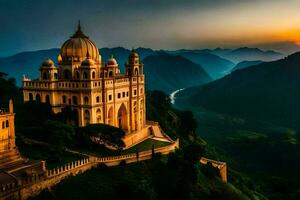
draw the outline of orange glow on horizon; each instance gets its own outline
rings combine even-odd
[[[294,30],[290,30],[278,33],[274,35],[274,40],[279,41],[290,41],[296,43],[294,44],[300,45],[300,29],[296,29]]]

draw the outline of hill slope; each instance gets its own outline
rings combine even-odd
[[[203,69],[200,65],[196,64],[189,60],[183,57],[170,55],[165,53],[160,54],[146,57],[143,61],[145,68],[146,79],[147,87],[151,89],[157,89],[162,90],[168,93],[178,89],[206,83],[212,80],[210,77]]]
[[[259,64],[259,65],[235,71],[223,78],[203,86],[195,87],[182,92],[177,99],[181,103],[204,107],[208,109],[225,113],[243,115],[265,120],[274,120],[281,122],[289,123],[293,125],[297,124],[294,120],[298,121],[300,117],[300,106],[299,108],[300,96],[299,90],[300,84],[300,53],[295,53],[282,60]]]
[[[240,62],[237,64],[236,65],[232,70],[233,71],[240,69],[242,69],[252,66],[257,65],[262,63],[264,61],[258,60],[254,61],[244,61]]]
[[[176,54],[184,57],[202,66],[205,71],[214,79],[216,79],[220,78],[224,76],[234,67],[234,63],[230,61],[213,54],[208,53],[196,52],[192,51],[194,50],[189,50],[191,51],[187,51],[181,52]]]
[[[19,53],[8,57],[0,58],[0,71],[5,72],[16,79],[18,85],[22,84],[21,83],[21,79],[24,74],[32,78],[36,78],[38,76],[39,70],[38,72],[39,67],[43,61],[47,58],[51,58],[53,61],[57,61],[57,57],[59,53],[59,49],[47,49],[49,50],[44,50],[25,52]]]

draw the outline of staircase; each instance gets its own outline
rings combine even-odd
[[[9,171],[13,169],[17,168],[23,165],[24,165],[25,160],[22,158],[18,150],[17,149],[14,149],[6,151],[0,153],[0,169],[7,171]]]

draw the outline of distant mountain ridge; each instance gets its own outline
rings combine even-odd
[[[185,50],[187,49],[176,50],[176,52],[185,52],[189,51],[201,53],[202,52],[213,54],[225,59],[229,60],[232,62],[236,63],[241,62],[246,60],[251,61],[257,60],[268,61],[272,61],[280,59],[284,57],[284,54],[271,50],[265,50],[265,51],[258,48],[240,47],[241,48],[233,49],[225,49],[221,48],[209,49],[205,49]]]
[[[146,76],[146,82],[149,89],[160,90],[167,92],[165,93],[170,93],[175,90],[192,86],[206,83],[211,81],[212,79],[202,67],[202,66],[191,61],[181,56],[176,55],[172,55],[165,53],[158,53],[160,54],[147,56],[143,61],[145,68],[144,68]]]
[[[174,55],[179,55],[188,59],[202,66],[205,71],[214,79],[217,79],[222,77],[229,73],[232,68],[233,68],[235,64],[229,60],[225,59],[213,54],[204,52],[185,50],[181,51],[173,51],[175,52],[170,51],[167,53],[170,53]]]
[[[162,51],[154,51],[154,50],[141,47],[137,49],[141,60],[150,56],[160,55],[156,57],[158,66],[162,67],[161,70],[155,71],[158,67],[152,65],[153,62],[150,57],[145,64],[146,82],[150,89],[160,89],[168,93],[180,88],[183,87],[188,87],[205,83],[211,81],[211,77],[205,72],[201,66],[190,61],[182,57],[167,57],[170,58],[175,58],[176,62],[181,63],[179,66],[170,59],[166,59],[166,54]],[[10,74],[9,76],[15,77],[19,86],[21,85],[22,75],[25,75],[33,79],[39,77],[39,67],[46,58],[50,58],[55,62],[57,61],[57,57],[60,53],[60,49],[51,49],[47,50],[43,50],[28,52],[24,52],[11,56],[0,59],[0,71]],[[122,72],[126,71],[124,66],[128,58],[130,50],[120,47],[115,48],[103,48],[99,49],[102,58],[102,62],[105,62],[112,55],[115,57]],[[169,77],[167,72],[173,70],[173,76]],[[184,83],[182,74],[185,74],[184,79],[186,79]],[[151,82],[152,78],[156,80],[155,82]],[[176,66],[177,71],[174,71],[174,66]],[[164,65],[160,65],[161,60]],[[179,83],[177,88],[175,83]],[[184,73],[186,72],[194,72],[192,73]],[[161,78],[158,81],[157,77]]]
[[[242,47],[237,49],[221,51],[220,49],[218,50],[212,50],[211,53],[213,53],[219,56],[230,60],[237,63],[245,60],[252,61],[257,60],[268,61],[272,61],[280,59],[284,57],[285,56],[281,53],[270,50],[263,51],[263,50],[256,48]]]
[[[300,52],[298,52],[278,61],[266,62],[250,67],[235,71],[221,79],[215,81],[202,86],[194,87],[186,90],[179,94],[176,101],[183,104],[203,107],[211,110],[230,114],[234,114],[250,116],[257,119],[270,120],[276,120],[280,122],[291,123],[294,127],[300,120],[300,109],[299,105],[300,99],[300,95],[299,91],[300,85]]]

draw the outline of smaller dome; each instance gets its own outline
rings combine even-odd
[[[50,58],[48,58],[42,63],[41,67],[54,68],[55,68],[54,63]]]
[[[139,58],[139,56],[136,50],[134,48],[129,55],[129,59],[138,58]]]
[[[111,59],[110,57],[107,61],[107,65],[110,66],[117,66],[118,64],[116,60],[113,56],[112,54]]]
[[[94,59],[88,58],[86,58],[86,59],[82,61],[81,66],[92,66],[96,63],[92,60]]]

